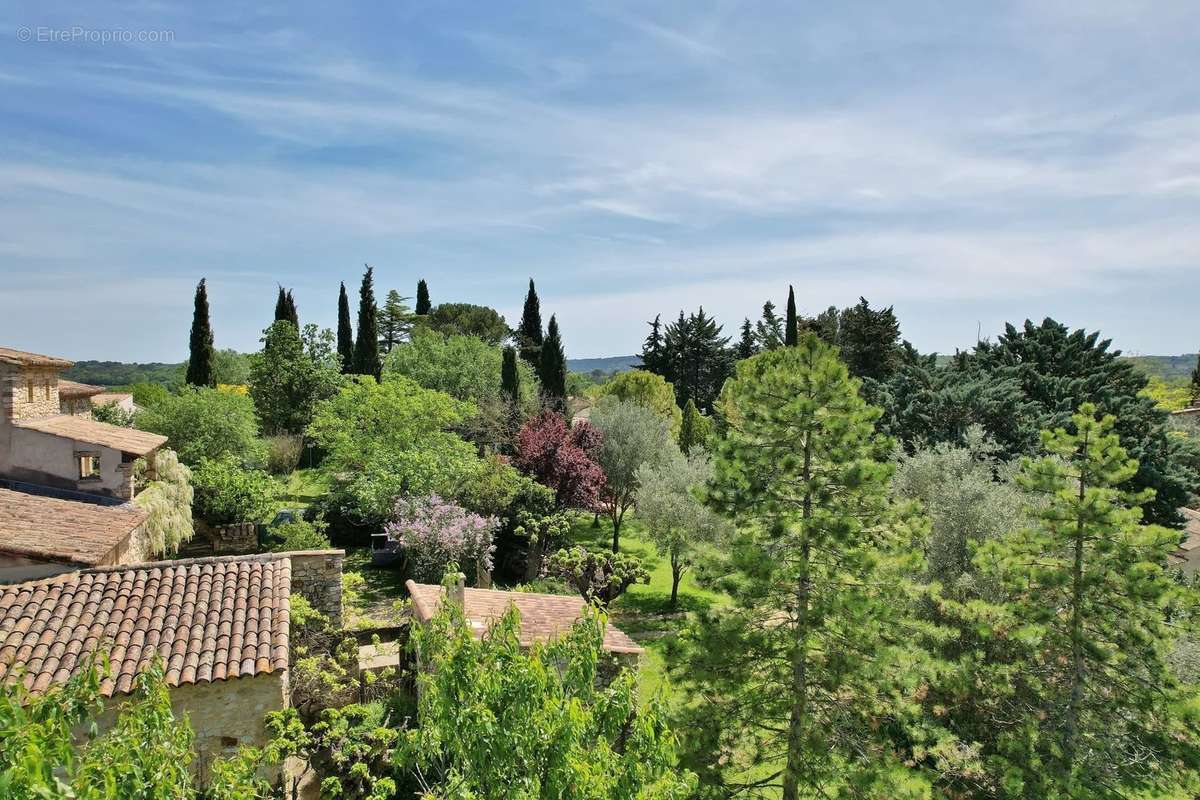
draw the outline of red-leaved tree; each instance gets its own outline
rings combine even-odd
[[[601,433],[584,421],[573,427],[569,426],[561,415],[551,411],[546,411],[526,422],[518,433],[514,461],[515,465],[555,492],[559,508],[597,509],[605,479],[604,473],[592,456],[601,443]]]

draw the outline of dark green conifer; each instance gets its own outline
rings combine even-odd
[[[521,357],[534,367],[538,369],[540,351],[544,340],[540,312],[540,304],[532,277],[529,281],[528,291],[524,304],[521,322],[517,330],[517,340]]]
[[[343,374],[353,372],[354,346],[354,338],[351,320],[347,293],[343,281],[340,285],[338,304],[337,349],[341,361]]]
[[[540,349],[539,375],[545,404],[559,411],[565,410],[566,392],[566,370],[565,355],[556,318],[552,314],[547,331],[547,335]]]
[[[196,288],[194,300],[194,312],[190,335],[189,356],[186,378],[188,384],[196,386],[215,386],[214,367],[214,339],[210,321],[209,310],[206,287],[206,279],[202,279]]]
[[[503,351],[502,372],[501,377],[503,394],[514,405],[518,404],[520,392],[520,376],[517,366],[517,352],[512,346],[506,346]]]
[[[353,364],[353,373],[361,375],[369,375],[378,379],[381,373],[381,362],[379,350],[378,311],[373,288],[373,268],[368,265],[362,278]]]
[[[745,318],[741,329],[741,336],[736,348],[737,360],[743,360],[751,357],[758,352],[758,348],[757,339],[753,325],[748,318]]]
[[[428,315],[431,309],[431,305],[428,288],[425,279],[420,279],[417,286],[415,312],[416,315]]]
[[[786,308],[785,333],[785,346],[795,346],[798,340],[799,326],[793,286],[789,285],[789,290]]]

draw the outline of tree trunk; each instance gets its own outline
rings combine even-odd
[[[531,541],[527,553],[527,557],[525,581],[533,581],[537,579],[541,569],[543,554],[543,545],[540,537],[535,541]]]
[[[804,759],[804,739],[807,722],[807,661],[809,626],[808,612],[810,603],[811,585],[809,564],[811,551],[809,540],[808,522],[812,515],[812,492],[806,489],[803,499],[800,564],[796,587],[797,618],[796,623],[794,649],[792,657],[792,707],[790,711],[787,738],[787,760],[784,772],[782,792],[783,800],[798,800],[799,794],[800,775]],[[812,456],[812,432],[805,433],[802,479],[806,487],[811,478]]]
[[[683,570],[677,554],[671,554],[672,580],[672,584],[670,600],[670,605],[673,609],[677,606],[678,598],[678,588],[680,583]]]
[[[613,542],[612,549],[614,554],[619,551],[619,541],[620,529],[622,521],[621,516],[614,511],[612,515],[613,529]]]

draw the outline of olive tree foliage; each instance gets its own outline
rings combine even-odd
[[[446,603],[428,625],[414,627],[409,644],[427,668],[418,673],[418,725],[402,732],[396,754],[396,767],[415,776],[426,800],[536,800],[558,798],[577,800],[677,800],[689,797],[695,778],[675,768],[675,735],[669,730],[661,701],[640,704],[634,671],[622,671],[604,688],[597,681],[606,616],[589,608],[570,633],[558,640],[521,647],[519,613],[512,607],[479,638],[456,604]]]
[[[194,492],[191,482],[192,474],[188,467],[181,463],[175,452],[167,448],[162,448],[153,455],[153,479],[135,497],[133,502],[135,506],[147,512],[148,516],[142,527],[153,554],[173,555],[182,543],[189,541],[194,533],[192,511]],[[145,460],[139,460],[135,476],[135,483],[139,482],[147,473]]]
[[[613,553],[618,552],[621,525],[628,510],[632,508],[639,483],[639,470],[644,464],[655,461],[675,446],[668,418],[636,402],[605,398],[600,401],[591,415],[590,422],[603,436],[594,458],[604,472],[605,482],[600,494],[601,507],[611,520],[613,528]]]
[[[646,524],[650,538],[660,553],[669,558],[672,572],[671,605],[676,606],[680,581],[701,545],[717,541],[728,528],[726,521],[702,502],[700,492],[714,475],[708,453],[696,447],[688,456],[672,445],[658,462],[642,464],[638,471],[638,487],[635,498],[639,518]]]
[[[680,408],[676,403],[674,387],[660,375],[641,369],[634,369],[619,373],[601,385],[598,391],[598,397],[614,397],[619,400],[635,403],[655,412],[669,421],[672,436],[678,437],[682,419]]]
[[[910,455],[899,451],[891,488],[894,498],[921,502],[931,523],[924,544],[927,580],[939,583],[944,591],[960,598],[979,594],[978,576],[972,561],[975,549],[981,544],[1011,533],[1026,521],[1024,494],[1013,479],[1016,465],[1002,460],[1002,450],[977,424],[967,428],[962,446],[947,442],[919,447]]]
[[[888,495],[889,466],[877,460],[887,442],[875,440],[873,424],[880,412],[866,403],[833,348],[807,333],[793,346],[767,351],[740,362],[716,404],[727,426],[726,435],[715,442],[710,502],[735,520],[738,530],[714,557],[733,602],[701,617],[683,640],[687,657],[674,673],[699,701],[684,712],[689,732],[686,764],[699,769],[708,795],[798,798],[851,797],[927,798],[928,780],[905,764],[891,737],[905,738],[908,747],[935,748],[936,740],[920,721],[917,688],[925,678],[921,652],[913,644],[918,630],[905,613],[915,595],[905,577],[920,571],[918,522],[891,505]]]

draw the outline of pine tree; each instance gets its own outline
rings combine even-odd
[[[853,376],[878,381],[887,381],[901,365],[900,327],[892,308],[872,309],[866,299],[862,297],[856,306],[844,310],[841,315],[837,345]]]
[[[215,386],[214,367],[214,339],[210,319],[206,285],[206,279],[201,279],[196,289],[194,299],[194,312],[190,335],[189,358],[185,381],[191,385],[203,387],[208,386]]]
[[[667,380],[671,381],[669,365],[666,355],[665,345],[661,329],[661,315],[657,315],[653,321],[647,323],[652,330],[645,340],[640,357],[641,361],[638,368],[661,376]]]
[[[505,398],[515,406],[519,403],[520,393],[520,376],[517,364],[517,352],[512,346],[506,346],[503,350],[503,357],[501,375],[501,387]]]
[[[728,348],[729,338],[721,336],[722,328],[713,318],[707,316],[702,307],[688,317],[681,311],[678,320],[667,327],[664,339],[664,347],[678,403],[681,407],[691,398],[702,411],[711,411],[715,400],[732,369],[734,352]]]
[[[749,319],[745,317],[741,330],[741,337],[736,347],[736,356],[738,360],[743,360],[751,357],[758,352],[758,345],[757,340],[753,326]]]
[[[337,349],[341,362],[343,373],[349,374],[353,372],[354,346],[354,340],[347,293],[343,281],[340,285],[338,304]]]
[[[516,336],[521,357],[536,369],[540,362],[540,351],[544,341],[540,311],[540,304],[532,277],[529,281],[527,296],[524,303],[522,317]]]
[[[560,411],[565,410],[566,392],[566,370],[565,355],[556,318],[552,314],[547,330],[547,335],[540,348],[540,359],[538,373],[546,405]]]
[[[988,614],[995,636],[1004,638],[994,709],[983,756],[1007,785],[1022,785],[1021,797],[1128,797],[1155,785],[1155,796],[1180,796],[1167,788],[1182,786],[1185,762],[1195,781],[1200,732],[1183,720],[1180,686],[1165,658],[1176,635],[1168,612],[1180,591],[1163,566],[1179,536],[1159,526],[1142,525],[1142,505],[1154,492],[1129,493],[1121,488],[1137,473],[1138,465],[1120,445],[1112,415],[1098,418],[1096,406],[1085,403],[1071,419],[1071,431],[1061,427],[1041,434],[1046,456],[1025,462],[1017,479],[1030,495],[1031,527],[985,545],[974,559],[985,576],[1006,592],[1000,608]],[[973,677],[969,685],[995,685]]]
[[[431,306],[428,288],[425,279],[420,279],[417,286],[415,314],[424,316],[430,314]]]
[[[763,306],[762,317],[756,324],[756,336],[759,350],[773,350],[783,345],[784,341],[783,322],[776,316],[774,303],[768,300]]]
[[[412,329],[412,321],[409,309],[405,302],[408,298],[400,296],[395,289],[388,291],[384,305],[379,314],[380,346],[383,353],[389,353],[393,347],[407,339]]]
[[[369,375],[378,379],[381,373],[377,316],[378,312],[373,287],[373,268],[368,265],[361,282],[356,337],[353,364],[353,373],[361,375]]]
[[[785,346],[794,346],[797,344],[799,332],[799,324],[793,287],[789,284],[788,298],[786,308],[785,333]]]
[[[700,700],[689,711],[684,766],[695,769],[715,789],[751,781],[757,796],[807,797],[930,797],[923,773],[906,767],[890,740],[919,734],[899,711],[909,688],[920,684],[920,653],[912,645],[912,622],[906,615],[908,587],[902,577],[920,569],[920,555],[910,544],[911,531],[889,502],[889,466],[872,458],[880,449],[872,426],[879,413],[860,398],[858,386],[832,348],[808,333],[793,347],[780,348],[741,362],[722,391],[719,406],[728,428],[714,446],[711,502],[739,523],[731,541],[717,555],[734,599],[718,611],[705,611],[687,643],[690,658],[678,665],[676,676]],[[780,773],[762,769],[770,762],[781,764]]]

